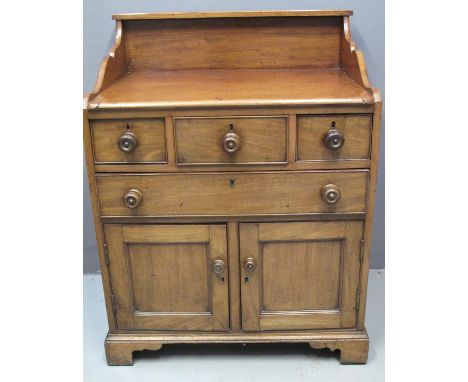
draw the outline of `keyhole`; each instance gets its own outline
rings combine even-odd
[[[221,277],[221,283],[224,283],[224,277]]]
[[[235,179],[230,179],[229,182],[229,186],[230,188],[234,188],[235,186]]]
[[[245,282],[248,282],[249,281],[249,277],[245,277]]]
[[[336,122],[334,121],[332,121],[331,125],[331,129],[335,129],[336,127]]]

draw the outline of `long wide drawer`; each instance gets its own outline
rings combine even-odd
[[[313,172],[287,172],[176,174],[120,175],[97,175],[97,184],[101,216],[149,216],[226,215],[248,215],[365,212],[368,170],[342,172],[329,171]]]

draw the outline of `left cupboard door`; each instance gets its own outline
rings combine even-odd
[[[115,306],[118,329],[136,330],[225,331],[229,329],[228,271],[226,225],[127,225],[109,224],[104,226],[107,245],[113,297]]]

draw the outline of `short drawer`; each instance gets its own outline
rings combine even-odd
[[[253,164],[286,163],[287,159],[287,116],[253,117],[225,117],[221,118],[215,117],[183,117],[174,119],[176,150],[177,161],[178,165],[205,164]]]
[[[97,175],[97,184],[101,216],[153,216],[220,215],[244,215],[365,212],[368,175],[367,169],[345,172],[324,171],[320,172],[293,172],[211,173],[127,175]],[[336,203],[326,202],[325,197],[336,198],[337,194],[341,195]]]
[[[161,118],[156,119],[118,120],[97,120],[91,122],[91,127],[95,164],[107,163],[111,164],[116,163],[167,163],[165,128],[165,121]]]
[[[327,161],[361,159],[370,159],[371,141],[371,133],[372,119],[371,115],[331,115],[323,116],[301,115],[297,117],[297,159],[301,161]]]

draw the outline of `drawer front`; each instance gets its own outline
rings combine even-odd
[[[326,161],[341,160],[364,159],[370,159],[371,141],[371,133],[372,119],[371,115],[340,115],[318,116],[302,115],[297,117],[297,159],[301,161]],[[327,134],[329,138],[327,147]],[[333,142],[333,138],[338,140]]]
[[[196,117],[174,118],[177,163],[181,165],[199,164],[220,164],[287,163],[287,116],[263,117],[201,118]]]
[[[95,163],[167,163],[165,128],[164,119],[160,118],[158,119],[118,120],[106,120],[92,121],[91,124]]]
[[[368,170],[344,172],[330,172],[234,173],[131,175],[97,175],[97,185],[102,216],[137,216],[242,215],[321,213],[365,212]],[[324,192],[328,191],[328,197],[337,195],[334,188],[324,187],[333,184],[342,195],[336,204],[330,204],[324,200]]]

